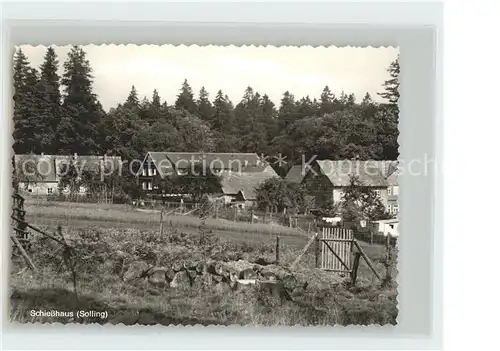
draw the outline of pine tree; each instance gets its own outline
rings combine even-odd
[[[367,92],[364,97],[361,103],[361,105],[370,105],[374,103],[374,102],[371,97],[371,95]]]
[[[179,94],[175,103],[175,109],[183,109],[187,111],[192,114],[198,114],[198,108],[194,100],[193,92],[191,87],[188,83],[186,78],[183,83]]]
[[[210,125],[215,134],[216,144],[215,149],[219,152],[233,152],[238,151],[237,146],[237,138],[235,130],[234,107],[228,96],[223,94],[222,90],[219,90],[213,102],[213,117]]]
[[[348,95],[347,100],[347,105],[350,106],[350,107],[355,105],[356,103],[356,99],[354,94],[352,93]]]
[[[335,112],[335,101],[336,103],[335,95],[333,94],[328,86],[325,86],[320,97],[320,102],[319,111],[320,115],[331,113]]]
[[[83,49],[77,46],[73,46],[64,65],[64,71],[61,83],[64,89],[64,100],[63,104],[64,110],[58,130],[58,135],[60,139],[60,152],[64,153],[93,154],[100,154],[102,151],[99,144],[102,137],[100,128],[102,118],[105,114],[101,105],[93,91],[93,82],[92,69]]]
[[[152,102],[151,103],[152,107],[159,110],[161,107],[161,99],[157,90],[155,89],[154,89],[152,98]]]
[[[228,101],[226,94],[226,97],[220,89],[217,94],[213,103],[214,111],[211,127],[216,131],[223,133],[229,133],[232,131],[234,123],[232,107]]]
[[[375,115],[378,111],[378,107],[376,103],[372,100],[370,93],[366,93],[360,105],[361,110],[363,119],[368,120],[374,120]]]
[[[346,91],[342,91],[338,100],[338,102],[342,109],[346,107],[349,103],[349,96],[344,92]]]
[[[263,120],[262,99],[260,94],[256,92],[249,86],[245,90],[243,97],[240,103],[236,106],[235,111],[236,128],[239,139],[239,147],[240,152],[255,152],[259,153],[266,152],[268,147],[266,124]]]
[[[278,123],[281,130],[285,129],[289,125],[293,123],[298,117],[297,111],[297,107],[295,101],[294,95],[287,91],[286,91],[283,96],[279,110],[278,115]]]
[[[400,96],[399,91],[399,84],[400,86],[399,78],[400,70],[399,59],[399,55],[396,60],[392,62],[387,70],[390,76],[390,79],[385,81],[383,85],[385,91],[379,94],[380,96],[389,101],[390,104],[397,105]]]
[[[299,101],[297,101],[297,110],[298,118],[302,118],[314,116],[318,115],[319,111],[316,100],[315,102],[311,101],[310,96],[305,96],[307,97],[303,98]]]
[[[199,94],[199,98],[197,103],[198,105],[198,114],[202,120],[206,121],[207,122],[211,122],[213,116],[214,110],[212,105],[209,99],[209,95],[205,88],[203,86],[200,90]]]
[[[132,85],[131,90],[124,105],[128,108],[139,108],[140,106],[140,104],[137,91],[134,85]]]
[[[14,139],[13,150],[18,154],[27,153],[29,144],[26,144],[24,137],[26,136],[29,126],[27,123],[27,119],[23,116],[26,103],[26,98],[25,89],[29,67],[29,63],[27,58],[20,48],[15,52],[14,59],[14,69],[13,74],[14,96],[13,95],[14,104],[13,114],[14,128],[13,135]]]
[[[58,150],[58,143],[57,128],[61,119],[61,97],[58,70],[58,60],[54,49],[50,46],[47,50],[44,60],[40,68],[41,74],[39,85],[40,97],[40,104],[39,112],[41,121],[40,125],[42,129],[40,130],[41,140],[41,150],[47,153],[56,153]]]
[[[61,102],[60,84],[59,82],[60,78],[57,72],[59,62],[56,54],[54,48],[49,47],[45,55],[44,60],[40,68],[41,76],[41,80],[43,80],[45,84],[45,88],[49,97],[51,102],[56,106],[60,106]]]
[[[13,146],[15,153],[21,154],[30,153],[41,153],[41,136],[39,133],[41,127],[39,115],[40,99],[39,93],[40,85],[37,71],[30,66],[27,58],[20,48],[19,48],[14,57],[14,109],[13,113],[14,129],[13,135],[14,139],[14,144]]]
[[[267,135],[267,140],[269,144],[272,139],[278,135],[277,114],[276,108],[274,104],[266,93],[262,98],[261,102],[262,118],[262,123],[266,131]]]

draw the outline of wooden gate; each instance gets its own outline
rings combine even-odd
[[[352,229],[337,227],[322,227],[322,237],[319,239],[321,243],[321,269],[334,272],[343,273],[352,273],[352,268],[351,256],[352,252],[354,239],[354,234]]]

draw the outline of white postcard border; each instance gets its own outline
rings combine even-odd
[[[441,55],[440,46],[442,17],[440,4],[392,3],[253,3],[93,3],[73,2],[69,4],[37,2],[29,5],[18,2],[3,4],[2,13],[2,149],[1,199],[3,234],[9,233],[10,187],[12,144],[10,113],[11,109],[11,63],[14,45],[25,44],[145,44],[226,45],[399,46],[401,52],[400,151],[402,160],[423,159],[425,155],[435,162],[427,176],[401,176],[401,229],[399,272],[399,313],[397,326],[280,328],[226,327],[168,327],[159,326],[149,327],[58,325],[9,325],[6,318],[8,289],[7,278],[8,254],[6,248],[2,252],[2,346],[7,349],[158,349],[372,349],[438,348],[441,344],[442,292],[442,200],[441,193],[442,175],[439,171],[442,159],[440,112],[439,108]],[[8,247],[8,235],[2,235],[2,248]]]

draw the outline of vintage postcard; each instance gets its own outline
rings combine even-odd
[[[18,46],[13,57],[13,125],[10,296],[10,321],[18,323],[55,323],[149,325],[254,325],[273,326],[396,325],[398,316],[397,270],[399,227],[398,143],[399,49],[388,47],[334,47],[91,45],[87,46]]]

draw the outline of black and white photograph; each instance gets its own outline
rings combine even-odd
[[[9,286],[9,314],[10,322],[119,325],[189,325],[300,326],[397,325],[398,314],[399,177],[412,169],[399,159],[399,51],[397,47],[132,45],[36,46],[17,46],[12,60],[13,88],[12,178]]]

